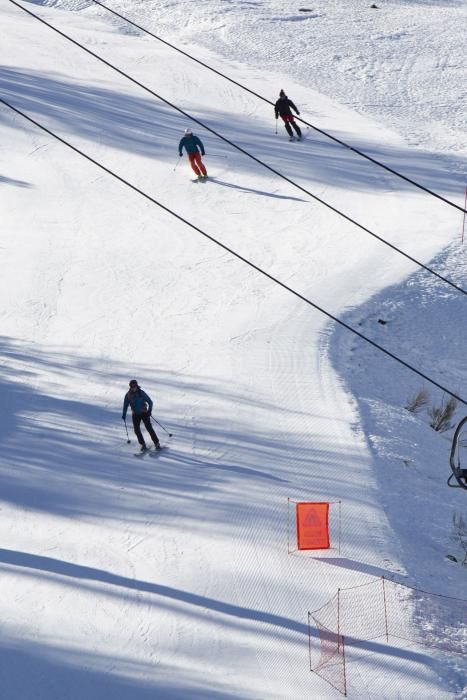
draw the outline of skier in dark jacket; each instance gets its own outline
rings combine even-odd
[[[139,386],[137,380],[133,379],[129,382],[129,389],[124,398],[122,415],[122,419],[126,420],[127,407],[131,407],[133,424],[134,430],[142,451],[147,449],[140,426],[142,420],[155,445],[156,449],[160,449],[160,442],[151,424],[150,420],[153,404],[151,399]]]
[[[200,180],[204,180],[208,177],[206,169],[200,157],[205,155],[204,145],[198,137],[194,135],[190,129],[185,129],[184,136],[180,141],[178,149],[180,158],[182,156],[183,148],[185,148],[193,170]]]
[[[275,104],[275,117],[277,121],[279,114],[284,122],[285,128],[291,140],[293,139],[293,134],[291,126],[292,126],[296,133],[299,140],[302,138],[302,133],[300,127],[296,123],[293,115],[291,111],[291,107],[299,116],[300,112],[295,105],[286,95],[281,89],[279,98]]]

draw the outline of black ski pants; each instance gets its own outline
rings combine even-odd
[[[145,445],[145,441],[142,434],[140,426],[142,420],[144,425],[155,445],[159,444],[159,440],[151,424],[150,414],[146,413],[138,414],[134,412],[132,416],[134,431],[140,445]]]

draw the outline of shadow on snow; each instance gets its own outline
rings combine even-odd
[[[31,116],[43,121],[48,128],[55,129],[63,136],[74,135],[129,152],[173,163],[177,153],[178,143],[188,119],[154,98],[138,97],[126,93],[68,81],[59,75],[14,69],[3,66],[0,70],[0,89],[5,99]],[[304,142],[290,144],[280,130],[276,135],[253,123],[251,118],[220,111],[206,110],[201,114],[192,109],[192,115],[291,179],[307,179],[315,183],[363,191],[415,191],[412,186],[311,130]],[[351,133],[334,133],[337,137],[426,186],[445,195],[463,195],[465,159],[449,156],[449,160],[436,154],[369,143]],[[248,158],[196,124],[197,133],[203,138],[207,150],[206,161],[209,167],[209,156],[227,155],[231,170],[239,173],[249,171],[255,174],[266,172],[262,166]],[[266,119],[272,112],[272,106],[262,105]],[[7,112],[1,109],[0,119],[5,121]],[[458,174],[451,172],[454,167]]]

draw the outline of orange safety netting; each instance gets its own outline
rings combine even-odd
[[[329,503],[320,502],[314,503],[301,502],[296,504],[297,542],[297,546],[299,550],[321,549],[328,549],[330,546],[328,521]]]
[[[337,594],[317,611],[308,612],[310,669],[345,695],[347,694],[346,661],[348,653],[357,650],[361,653],[366,650],[373,655],[372,665],[384,674],[385,664],[384,655],[395,650],[390,639],[404,640],[427,647],[431,647],[458,654],[464,659],[467,654],[467,600],[429,593],[382,577],[368,583],[338,590]],[[320,659],[316,658],[316,645],[315,640],[318,635],[320,646]],[[380,640],[376,647],[371,644],[365,645],[372,640]],[[358,679],[352,681],[355,690]],[[357,697],[363,697],[366,693],[362,692]],[[425,656],[419,656],[420,663]],[[426,652],[426,662],[430,658]]]

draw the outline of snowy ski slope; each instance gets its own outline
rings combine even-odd
[[[0,295],[1,630],[0,683],[2,700],[78,700],[337,698],[338,692],[309,670],[307,612],[323,605],[338,590],[382,575],[441,594],[466,598],[465,569],[444,559],[459,547],[452,530],[452,515],[465,516],[465,494],[447,488],[449,441],[402,408],[421,380],[231,254],[5,106],[0,106],[0,196],[2,216]],[[465,297],[238,150],[50,30],[7,0],[1,0],[0,97],[204,232],[465,398]],[[168,2],[112,1],[109,5],[274,102],[282,87],[300,108],[303,117],[462,206],[465,183],[465,96],[460,42],[467,10],[466,2],[392,2],[372,11],[365,2],[348,1],[353,23],[338,2],[314,2],[307,14],[283,2]],[[85,0],[22,3],[29,9],[248,153],[466,289],[465,249],[459,244],[462,214],[311,130],[303,143],[289,143],[267,104]],[[420,648],[389,645],[374,653],[348,659],[349,697],[465,699],[466,660]],[[287,554],[287,500],[343,500],[342,553]],[[156,402],[155,417],[175,435],[159,457],[134,458],[136,439],[129,446],[120,416],[124,393],[133,375]],[[186,159],[178,160],[178,143],[187,125],[204,141],[209,182],[194,183]],[[168,434],[155,426],[163,444]]]

